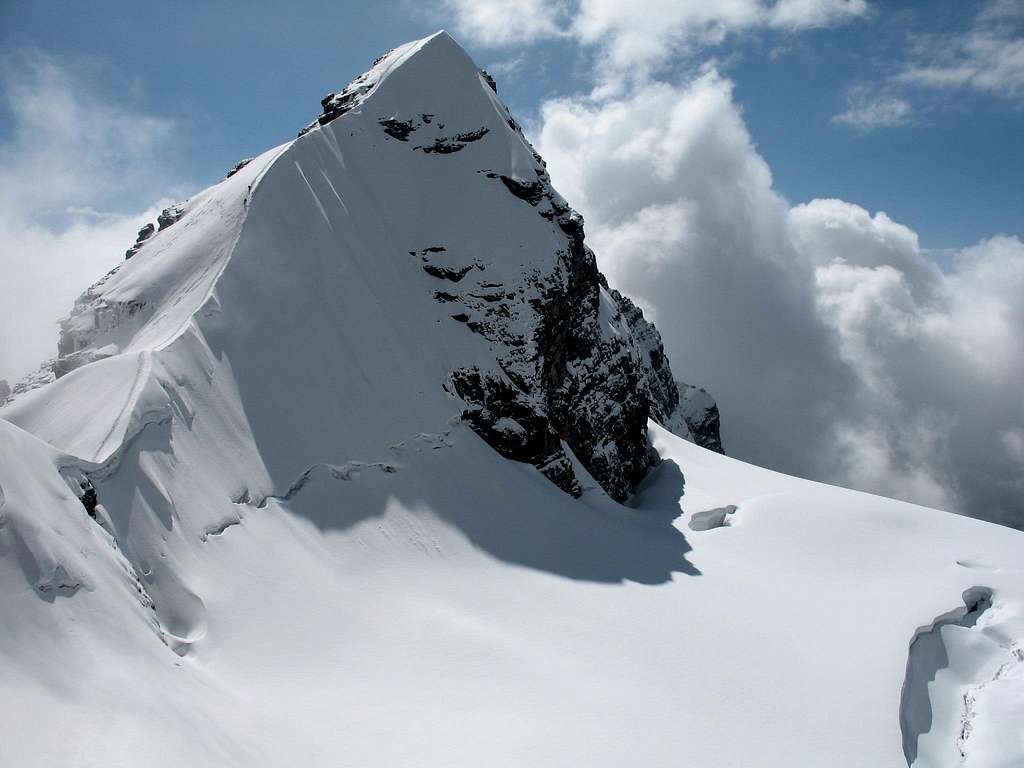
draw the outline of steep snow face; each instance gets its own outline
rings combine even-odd
[[[297,140],[237,166],[228,179],[185,202],[121,267],[87,292],[64,327],[61,377],[0,409],[0,608],[8,621],[0,632],[0,762],[16,765],[642,765],[785,766],[1020,765],[1024,533],[779,475],[703,449],[646,420],[648,413],[688,434],[707,422],[712,406],[672,379],[656,331],[626,299],[607,290],[582,239],[582,224],[559,196],[488,82],[443,33],[397,49],[325,104],[322,118]],[[662,461],[647,475],[648,437]],[[616,502],[644,475],[627,505]]]
[[[339,296],[340,304],[353,306],[361,322],[373,323],[381,307],[401,306],[401,318],[389,309],[392,322],[410,321],[397,335],[436,359],[415,364],[426,376],[410,373],[387,400],[387,409],[412,408],[399,422],[428,414],[436,426],[439,420],[422,401],[435,398],[442,386],[462,400],[462,415],[485,440],[505,456],[533,464],[566,491],[576,494],[580,488],[563,441],[610,495],[623,500],[649,464],[645,427],[650,408],[638,348],[583,241],[582,221],[553,189],[545,169],[489,83],[447,34],[442,34],[396,49],[342,91],[324,99],[320,127],[305,133],[293,149],[293,164],[279,163],[270,178],[314,198],[322,220],[305,224],[307,232],[321,230],[327,252],[351,254],[368,289]],[[349,396],[368,403],[373,393],[347,387]],[[418,356],[402,352],[402,360],[410,367]],[[275,236],[292,236],[275,222]],[[365,194],[370,175],[380,180]],[[363,239],[357,245],[351,237],[354,228]]]
[[[412,433],[444,429],[452,417],[462,417],[503,456],[533,464],[566,492],[580,493],[573,458],[615,499],[624,499],[650,466],[646,427],[653,394],[644,382],[651,351],[642,347],[583,242],[583,223],[552,187],[543,165],[488,82],[460,47],[444,32],[391,51],[343,91],[324,100],[325,113],[296,142],[263,155],[179,208],[159,232],[148,231],[131,260],[84,294],[63,327],[59,375],[99,358],[171,346],[191,326],[199,346],[230,366],[274,490],[282,492],[312,465],[370,455]],[[661,351],[661,374],[674,389],[667,361]]]
[[[236,244],[246,212],[247,198],[262,172],[285,147],[278,147],[263,154],[243,172],[196,195],[185,203],[165,210],[159,219],[160,231],[147,224],[149,234],[128,252],[131,261],[118,266],[77,299],[70,316],[62,322],[58,359],[53,367],[58,378],[87,363],[122,353],[159,349],[179,337],[211,295],[216,282]]]

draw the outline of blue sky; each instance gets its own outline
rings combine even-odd
[[[319,97],[364,69],[384,49],[444,26],[453,30],[482,66],[523,59],[514,70],[498,74],[503,96],[523,119],[529,121],[544,98],[588,87],[588,58],[596,54],[572,40],[546,40],[490,46],[459,32],[455,11],[442,5],[334,2],[172,3],[102,2],[73,4],[45,1],[3,5],[0,44],[5,51],[40,50],[77,72],[87,86],[140,112],[174,120],[175,141],[161,149],[171,169],[166,182],[205,184],[215,179],[237,159],[287,139],[316,112]],[[996,232],[1019,232],[1023,219],[1024,113],[1020,91],[1012,98],[967,88],[902,90],[915,109],[907,124],[864,131],[833,123],[830,118],[844,111],[852,88],[882,82],[899,70],[915,37],[965,33],[982,4],[962,2],[877,2],[862,17],[829,27],[796,32],[760,30],[729,35],[724,42],[672,57],[661,77],[680,77],[696,63],[714,57],[736,84],[735,94],[758,149],[772,168],[777,189],[793,202],[834,196],[882,211],[917,230],[926,248],[959,248]],[[0,120],[0,136],[11,132],[11,111],[6,107]],[[123,210],[137,209],[143,201],[110,200]]]

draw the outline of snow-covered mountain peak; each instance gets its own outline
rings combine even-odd
[[[495,95],[493,80],[481,72],[469,56],[449,34],[442,30],[428,37],[398,47],[380,57],[368,71],[358,76],[338,92],[329,94],[322,101],[323,112],[316,121],[302,131],[300,136],[318,125],[324,125],[350,112],[362,113],[382,122],[394,138],[410,139],[429,147],[423,140],[425,133],[431,139],[454,144],[458,135],[495,130],[503,123],[511,123],[511,117]],[[424,130],[421,135],[413,137],[414,132]],[[446,151],[439,146],[432,151]]]
[[[463,420],[504,456],[532,464],[567,492],[578,495],[582,486],[574,461],[615,499],[624,500],[651,465],[645,422],[651,413],[668,425],[680,399],[659,338],[628,299],[610,292],[584,239],[582,219],[554,189],[543,164],[486,78],[447,33],[441,32],[389,52],[342,90],[323,99],[324,113],[299,138],[233,170],[228,179],[168,212],[159,231],[144,229],[129,261],[84,294],[63,329],[57,371],[63,378],[48,398],[86,385],[88,365],[132,353],[158,364],[125,366],[153,373],[175,348],[229,362],[241,407],[254,434],[240,438],[256,449],[270,477],[257,483],[260,493],[282,492],[315,464],[378,456],[391,444],[418,432],[442,433],[453,420]],[[113,449],[107,436],[85,449],[78,430],[70,439],[97,460]],[[11,416],[27,424],[43,418],[33,406],[18,405]],[[161,409],[136,399],[125,413]]]
[[[19,737],[3,739],[6,762],[29,765],[92,764],[677,765],[680,755],[714,766],[871,765],[996,765],[1024,754],[1007,724],[1021,721],[1024,534],[918,507],[786,477],[718,455],[718,408],[704,390],[677,383],[658,332],[631,300],[609,287],[584,239],[584,222],[561,196],[489,80],[445,33],[396,48],[322,104],[322,115],[297,138],[233,167],[225,180],[164,211],[129,250],[129,259],[86,291],[63,323],[53,381],[0,406],[0,616],[15,617],[0,634],[0,673],[9,694],[0,720]]]

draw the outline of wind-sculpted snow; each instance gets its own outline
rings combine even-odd
[[[645,430],[651,399],[643,385],[640,352],[583,239],[582,221],[552,187],[543,164],[465,53],[444,33],[391,51],[345,89],[325,99],[323,116],[268,169],[253,197],[235,254],[218,282],[219,314],[214,322],[199,324],[214,349],[231,360],[253,428],[279,493],[305,468],[351,455],[369,455],[412,430],[430,431],[458,413],[501,455],[534,465],[564,490],[576,495],[580,487],[562,441],[611,496],[623,500],[650,466]],[[296,382],[295,370],[318,370],[319,378]],[[290,306],[296,310],[283,316],[263,308]],[[285,401],[303,405],[292,409],[268,405]]]
[[[730,526],[729,516],[735,513],[737,508],[735,505],[728,505],[723,507],[719,507],[714,509],[696,512],[691,515],[687,526],[692,530],[699,531],[704,531]]]
[[[1019,634],[1024,625],[1019,615],[999,610],[999,600],[988,587],[974,586],[963,592],[963,606],[943,614],[915,633],[909,648],[906,672],[900,703],[900,721],[907,766],[1012,765],[1020,759],[1022,736],[1009,730],[1019,723],[1024,709],[1024,638]]]
[[[941,635],[943,628],[950,626],[970,629],[976,625],[979,619],[992,605],[992,591],[984,587],[972,587],[963,593],[964,605],[938,617],[929,625],[918,630],[910,644],[907,665],[907,671],[901,696],[900,717],[904,752],[909,767],[917,758],[919,737],[932,729],[933,715],[929,694],[929,684],[933,682],[939,670],[949,666],[947,649]]]
[[[719,418],[711,398],[675,383],[656,330],[630,301],[608,289],[583,238],[583,223],[558,193],[489,81],[444,34],[402,46],[324,104],[322,117],[297,140],[235,167],[227,180],[169,209],[132,258],[85,292],[63,327],[58,361],[0,409],[0,613],[8,619],[0,633],[0,754],[9,765],[275,765],[716,766],[903,766],[900,702],[910,637],[923,622],[948,610],[951,596],[983,582],[993,603],[968,632],[927,691],[935,727],[918,735],[918,765],[940,736],[978,767],[1021,763],[1018,734],[1024,535],[972,520],[774,474],[709,451],[668,431],[710,444]]]

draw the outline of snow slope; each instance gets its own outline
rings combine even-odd
[[[544,184],[541,166],[489,85],[450,37],[442,33],[397,49],[324,105],[326,120],[187,202],[182,220],[150,237],[129,262],[87,293],[68,325],[82,366],[0,409],[0,610],[9,619],[0,633],[0,763],[7,765],[391,765],[900,766],[1012,766],[1024,764],[1024,534],[995,525],[775,474],[698,447],[650,422],[644,426],[660,459],[624,506],[605,493],[620,444],[568,428],[557,449],[577,482],[578,500],[551,482],[547,466],[508,460],[493,435],[500,427],[512,443],[526,427],[505,415],[481,431],[472,402],[451,386],[453,370],[523,380],[523,402],[555,421],[556,406],[531,385],[531,358],[514,352],[535,340],[533,307],[566,265],[587,264],[568,207]],[[580,400],[617,418],[611,393],[586,401],[619,375],[638,409],[646,403],[638,348],[607,290],[599,289],[589,332],[589,357],[570,358],[564,380],[590,382]],[[93,521],[76,497],[88,477],[100,501]]]

